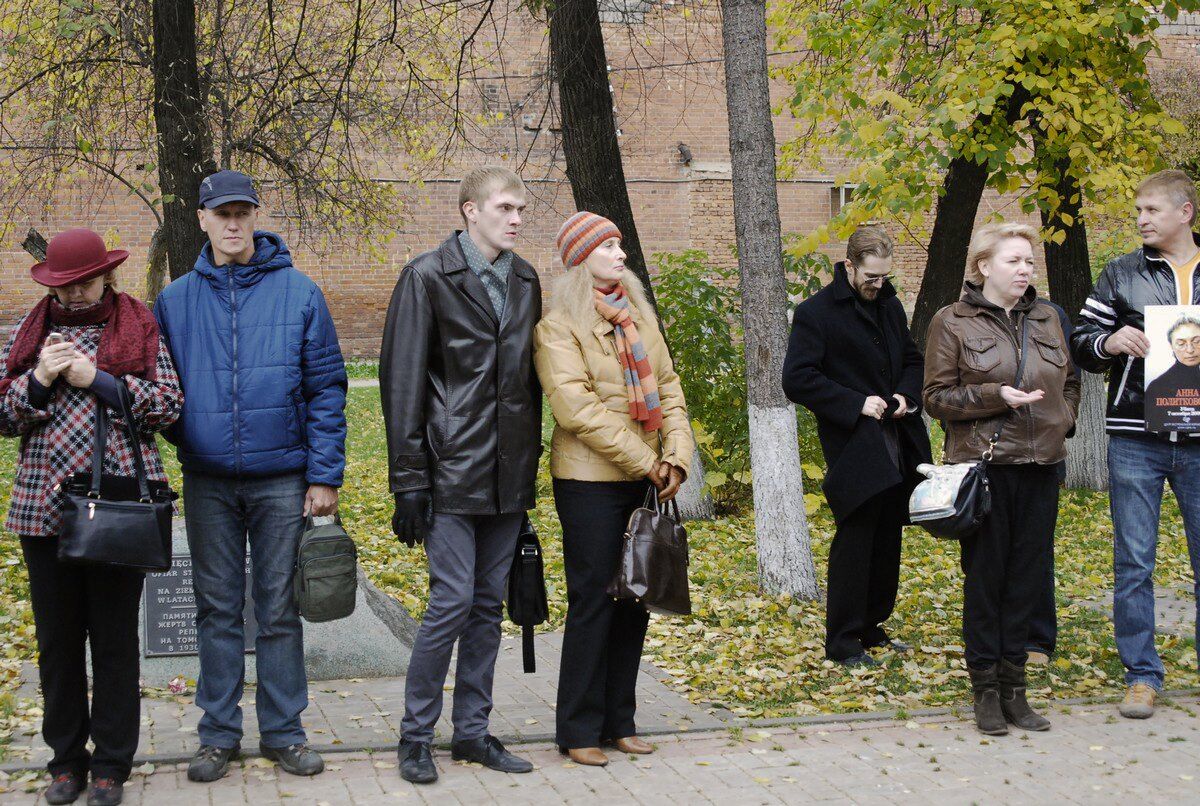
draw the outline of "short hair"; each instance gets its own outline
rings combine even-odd
[[[1173,341],[1173,334],[1180,328],[1186,326],[1193,326],[1200,330],[1200,320],[1188,315],[1183,315],[1168,329],[1167,334],[1168,343]]]
[[[1192,209],[1189,226],[1195,223],[1197,215],[1197,209],[1200,205],[1195,184],[1184,171],[1171,169],[1158,172],[1147,177],[1137,187],[1136,194],[1140,196],[1144,193],[1158,191],[1164,193],[1178,208],[1190,202]]]
[[[972,236],[968,250],[964,275],[964,279],[972,283],[981,284],[984,278],[979,269],[979,263],[993,258],[1001,241],[1013,238],[1024,238],[1034,249],[1041,243],[1036,229],[1030,225],[1011,222],[997,222],[985,225],[977,230]]]
[[[470,200],[478,205],[483,203],[489,196],[498,191],[508,191],[525,196],[527,192],[524,183],[518,175],[506,167],[498,166],[483,166],[471,170],[461,181],[459,191],[458,208],[465,224],[467,220],[462,207]]]
[[[875,225],[868,225],[857,228],[850,237],[847,244],[847,259],[856,267],[860,266],[862,258],[868,255],[884,258],[890,258],[894,251],[894,244],[892,239],[883,227]]]

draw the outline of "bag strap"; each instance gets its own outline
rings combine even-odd
[[[91,481],[87,496],[96,499],[100,498],[100,493],[103,468],[103,460],[106,452],[108,423],[107,410],[106,404],[97,396],[93,442],[92,473]]]
[[[132,454],[138,488],[139,500],[144,504],[152,501],[141,449],[141,442],[134,424],[129,390],[123,382],[118,382],[117,387],[121,413],[124,420],[126,433]],[[109,423],[107,412],[107,404],[96,395],[95,432],[93,442],[92,475],[88,497],[97,499],[101,497],[101,489],[103,462],[107,449],[107,438]]]
[[[522,628],[522,641],[523,673],[536,673],[536,664],[534,652],[534,626],[525,624]]]
[[[1023,376],[1028,354],[1027,346],[1028,328],[1028,314],[1024,314],[1021,323],[1018,367],[1011,387],[1019,388]],[[1012,417],[1015,410],[1010,407],[997,427],[995,432],[989,440],[987,448],[982,455],[983,461],[991,461],[995,447],[999,440],[1002,430]]]

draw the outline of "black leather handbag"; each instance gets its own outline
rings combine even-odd
[[[659,501],[655,489],[651,486],[642,505],[631,515],[622,545],[619,566],[606,592],[615,599],[632,599],[638,601],[649,611],[663,614],[690,615],[691,609],[688,579],[689,552],[686,532],[683,527],[676,502],[663,503]]]
[[[534,628],[548,619],[549,615],[544,576],[544,563],[541,547],[530,520],[527,515],[519,533],[508,581],[507,607],[510,620],[522,628],[523,671],[530,674],[536,671],[534,651]]]
[[[965,464],[936,466],[923,464],[918,466],[918,470],[929,477],[918,485],[909,498],[910,521],[942,539],[958,540],[975,534],[991,511],[991,499],[987,470],[1002,431],[1012,415],[1011,407],[997,427],[979,461]],[[1020,355],[1017,372],[1012,387],[1019,388],[1026,363],[1027,351],[1027,320],[1022,320],[1020,343]],[[947,488],[957,482],[957,490]]]
[[[62,524],[59,535],[58,559],[65,562],[107,565],[161,573],[171,566],[173,501],[178,497],[166,484],[147,480],[140,442],[132,415],[128,391],[122,384],[119,388],[123,419],[135,466],[135,478],[116,476],[102,472],[107,443],[109,420],[105,403],[97,398],[92,468],[90,472],[76,472],[67,482]]]

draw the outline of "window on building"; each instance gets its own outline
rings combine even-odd
[[[845,205],[852,201],[854,190],[857,185],[836,185],[830,188],[830,202],[831,216],[837,216]]]

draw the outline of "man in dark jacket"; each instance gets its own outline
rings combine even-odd
[[[928,435],[919,410],[924,369],[923,357],[911,338],[904,310],[889,279],[894,244],[880,227],[862,227],[849,238],[846,261],[836,264],[832,282],[796,308],[783,374],[783,387],[788,398],[814,412],[827,468],[824,491],[838,527],[828,555],[826,657],[848,666],[878,665],[866,650],[878,646],[903,653],[909,646],[890,638],[882,625],[893,613],[898,587],[902,527],[907,519],[907,499],[918,479],[916,465],[931,461]]]
[[[1145,333],[1145,308],[1149,305],[1200,305],[1200,237],[1192,232],[1197,210],[1197,187],[1183,171],[1167,170],[1151,176],[1142,182],[1136,194],[1137,221],[1144,246],[1109,262],[1086,301],[1071,340],[1074,360],[1086,371],[1109,374],[1106,420],[1111,507],[1114,533],[1114,625],[1117,648],[1124,665],[1127,692],[1118,712],[1128,718],[1150,718],[1166,673],[1155,646],[1155,607],[1153,579],[1163,484],[1169,481],[1183,517],[1197,594],[1200,600],[1200,432],[1151,432],[1145,420],[1145,357],[1151,349],[1166,350],[1166,345],[1152,346]]]
[[[244,673],[243,619],[246,541],[249,536],[256,621],[257,709],[261,751],[291,774],[313,775],[324,769],[321,757],[307,745],[300,717],[308,702],[301,621],[293,601],[292,573],[306,517],[334,514],[345,463],[347,377],[335,329],[321,291],[314,282],[293,267],[287,247],[278,235],[255,230],[260,199],[248,175],[224,170],[202,180],[198,220],[209,238],[192,271],[169,285],[157,298],[154,311],[181,377],[186,397],[182,415],[166,436],[177,445],[184,476],[185,518],[193,568],[200,664],[196,703],[204,712],[197,729],[201,746],[189,764],[188,777],[197,782],[221,778],[241,747]]]
[[[526,200],[524,183],[508,169],[491,167],[472,170],[460,187],[459,208],[467,229],[452,235],[436,249],[417,256],[401,273],[387,315],[380,363],[381,391],[388,442],[389,484],[395,498],[394,532],[409,546],[423,542],[429,565],[431,595],[414,644],[406,681],[405,711],[398,750],[402,777],[414,783],[430,783],[438,778],[430,748],[442,707],[443,689],[454,647],[458,643],[458,664],[454,689],[452,757],[506,772],[530,772],[532,764],[511,754],[487,732],[505,586],[522,520],[535,503],[535,479],[541,447],[541,395],[532,360],[534,326],[541,317],[541,291],[536,271],[513,252]]]

